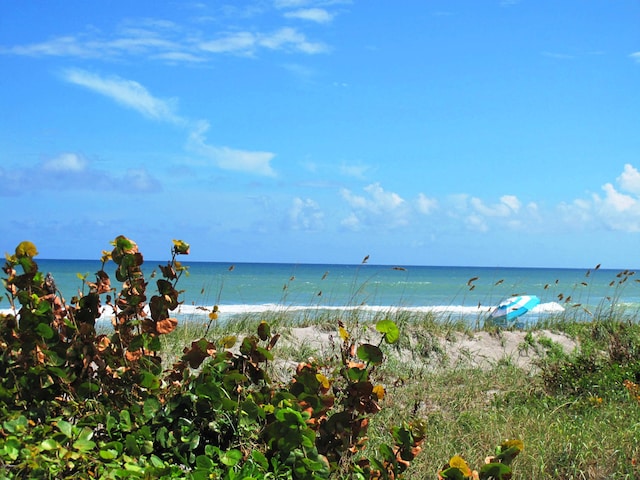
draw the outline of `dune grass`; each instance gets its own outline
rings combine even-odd
[[[630,320],[617,321],[611,317],[582,323],[556,316],[529,330],[520,347],[523,352],[536,351],[536,360],[524,370],[509,355],[492,364],[479,367],[470,360],[451,362],[446,350],[447,340],[479,333],[462,320],[441,320],[432,315],[393,312],[392,319],[401,327],[402,337],[397,347],[386,350],[386,363],[376,371],[377,380],[386,386],[387,394],[382,403],[382,412],[372,419],[368,448],[375,449],[398,419],[425,418],[429,432],[423,450],[413,463],[406,479],[433,479],[443,463],[454,454],[459,454],[478,467],[495,445],[509,437],[524,440],[525,448],[514,464],[515,479],[640,479],[640,399],[634,397],[624,385],[625,379],[640,384],[640,325]],[[348,322],[348,327],[366,339],[373,323],[385,315],[363,320],[356,315],[341,317],[335,313],[318,319],[301,321],[282,315],[245,316],[226,323],[209,325],[185,322],[173,333],[165,338],[165,352],[178,354],[183,346],[207,333],[207,339],[231,334],[244,335],[253,332],[258,322],[265,318],[283,337],[275,352],[274,373],[284,364],[293,364],[315,356],[329,363],[335,352],[329,344],[319,348],[317,343],[289,341],[295,328],[313,327],[318,335],[335,333],[338,320]],[[568,353],[546,337],[532,335],[541,330],[565,333],[578,342],[579,347]],[[501,331],[487,327],[484,331],[495,336]]]

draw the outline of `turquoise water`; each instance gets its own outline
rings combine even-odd
[[[592,269],[458,267],[354,265],[328,265],[244,263],[212,263],[183,261],[189,268],[189,275],[183,275],[178,284],[183,300],[182,315],[193,315],[200,311],[197,307],[219,305],[222,315],[278,309],[299,310],[359,308],[375,311],[402,308],[418,311],[433,311],[448,315],[485,316],[505,298],[519,294],[537,295],[541,301],[540,305],[526,316],[532,317],[564,311],[577,316],[583,316],[614,304],[635,315],[640,306],[640,284],[634,273],[616,270]],[[41,271],[52,273],[63,296],[68,300],[82,288],[82,281],[77,276],[87,274],[90,280],[100,267],[99,261],[65,260],[37,260]],[[154,289],[154,279],[149,276],[160,262],[146,261],[144,267],[150,290]],[[105,267],[115,287],[114,263]],[[0,309],[9,308],[5,298],[0,304]]]

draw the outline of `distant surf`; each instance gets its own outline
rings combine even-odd
[[[623,307],[626,312],[636,314],[640,308],[640,286],[634,277],[635,272],[599,269],[579,269],[417,266],[305,264],[198,262],[184,262],[189,267],[188,275],[183,275],[178,282],[182,304],[174,313],[180,319],[203,319],[218,304],[220,320],[269,312],[299,314],[308,317],[326,312],[357,311],[373,315],[403,311],[419,314],[428,313],[444,318],[465,318],[474,324],[483,319],[505,298],[520,294],[537,295],[542,302],[527,314],[531,320],[565,312],[584,319],[604,309]],[[36,258],[41,272],[51,272],[58,288],[67,302],[86,291],[82,278],[91,280],[101,266],[99,261],[69,260],[40,260]],[[155,288],[154,271],[161,262],[145,261],[144,270],[148,283],[147,297],[152,296]],[[113,263],[104,267],[116,286]],[[0,300],[0,311],[11,311],[7,299]]]

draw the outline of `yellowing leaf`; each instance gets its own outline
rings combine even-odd
[[[513,440],[509,440],[505,441],[501,446],[503,450],[504,449],[515,447],[519,450],[522,451],[524,448],[524,444],[521,440],[517,439],[511,439]]]
[[[25,257],[29,257],[31,258],[39,254],[35,245],[29,241],[22,241],[16,248],[15,253],[16,257],[20,258]]]
[[[189,254],[190,245],[187,243],[181,240],[175,240],[174,238],[173,242],[174,246],[174,252],[177,254]]]
[[[214,311],[212,312],[210,312],[208,316],[210,320],[217,320],[218,318],[218,314]]]
[[[344,341],[348,340],[350,335],[344,327],[340,326],[339,328],[339,332],[340,338]]]
[[[461,456],[455,455],[457,456],[452,457],[449,463],[450,467],[459,469],[465,477],[469,477],[472,473],[470,468],[465,460]]]
[[[383,386],[381,385],[377,385],[373,387],[373,393],[377,396],[378,400],[382,400],[384,397],[386,393],[386,392]]]
[[[235,344],[237,340],[237,336],[226,336],[221,339],[221,343],[224,349],[225,348],[232,348]]]
[[[323,390],[328,390],[330,387],[330,382],[328,378],[324,375],[320,373],[318,373],[317,375],[316,373],[316,378],[320,384]]]

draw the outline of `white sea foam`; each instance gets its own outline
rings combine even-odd
[[[439,315],[469,316],[474,317],[487,315],[497,306],[474,306],[452,305],[428,306],[413,306],[409,307],[399,306],[352,305],[342,306],[312,306],[286,305],[271,303],[254,305],[248,304],[218,305],[218,311],[220,318],[227,318],[239,315],[245,315],[269,313],[304,313],[341,312],[356,311],[366,313],[377,314],[406,312],[413,313],[433,313]],[[202,317],[206,317],[213,310],[214,306],[181,305],[170,314],[186,319]],[[564,311],[563,307],[558,302],[550,302],[538,305],[531,310],[530,314],[552,314]],[[104,309],[99,321],[104,322],[110,321],[113,316],[112,309]],[[0,314],[10,314],[14,312],[10,309],[0,309]]]

